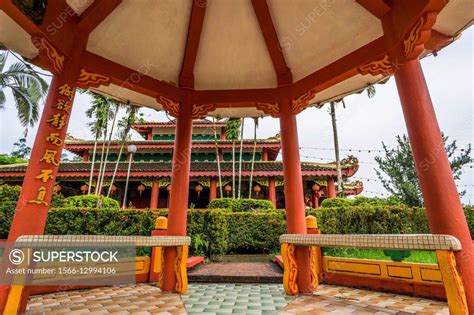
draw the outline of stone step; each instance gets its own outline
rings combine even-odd
[[[188,272],[188,281],[196,283],[282,283],[283,274],[280,268],[275,263],[252,263],[242,262],[240,263],[211,263],[203,264]]]

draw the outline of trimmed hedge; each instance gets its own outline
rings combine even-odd
[[[102,200],[100,208],[106,208],[113,209],[111,208],[119,209],[120,205],[118,201],[107,197],[95,195],[80,195],[76,196],[73,196],[65,198],[62,201],[61,207],[70,208],[74,207],[83,208],[95,208],[100,198]]]
[[[267,200],[255,199],[241,199],[223,198],[219,198],[211,201],[208,207],[211,209],[229,209],[233,212],[273,212],[274,208],[273,203]]]
[[[266,253],[279,251],[278,236],[286,232],[284,211],[276,211],[265,213],[258,213],[230,212],[226,209],[214,209],[212,210],[189,210],[188,215],[187,228],[188,234],[192,239],[192,244],[190,250],[191,255],[203,255],[210,257],[231,253]],[[362,206],[348,207],[308,209],[307,214],[315,215],[318,219],[319,226],[323,234],[380,234],[384,233],[391,234],[404,233],[409,234],[430,233],[423,208],[408,208],[393,206]],[[147,210],[93,209],[63,208],[52,208],[49,213],[45,234],[108,235],[150,235],[153,228],[156,217],[160,215],[167,216],[167,210]],[[5,202],[0,204],[0,239],[7,237],[16,204],[15,202]],[[465,212],[472,235],[474,235],[474,208],[466,208]]]

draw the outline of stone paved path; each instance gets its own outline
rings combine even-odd
[[[195,282],[202,283],[206,282],[211,283],[283,283],[283,273],[281,268],[274,263],[270,262],[266,263],[257,263],[239,262],[237,263],[209,263],[199,266],[188,272],[188,277],[190,282]]]
[[[288,297],[284,293],[281,285],[277,284],[190,284],[188,294],[179,296],[174,294],[163,293],[154,286],[146,284],[110,287],[54,293],[30,297],[27,314],[187,314],[204,314],[208,315],[236,313],[251,314],[381,314],[449,314],[447,304],[442,302],[393,294],[375,292],[344,287],[325,285],[320,285],[316,293],[311,296]]]

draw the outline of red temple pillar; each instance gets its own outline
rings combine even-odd
[[[159,194],[159,181],[156,177],[153,181],[152,186],[150,202],[150,209],[156,209],[158,208]]]
[[[83,162],[88,162],[89,160],[89,155],[90,157],[89,151],[84,151],[83,156]]]
[[[276,182],[274,177],[269,177],[268,180],[268,200],[272,202],[274,206],[275,210],[277,206],[276,191]]]
[[[149,141],[153,140],[153,136],[151,131],[147,133],[147,141]]]
[[[217,181],[216,177],[211,177],[210,180],[210,189],[209,202],[217,198]]]
[[[435,113],[420,63],[418,59],[405,61],[395,74],[396,82],[399,94],[419,179],[423,197],[425,204],[431,232],[435,234],[446,234],[454,236],[459,239],[462,245],[462,251],[456,253],[456,261],[463,281],[469,307],[474,311],[474,246],[450,166]]]
[[[51,201],[65,139],[72,106],[74,100],[77,81],[80,71],[80,61],[83,50],[78,42],[78,46],[71,57],[66,59],[60,73],[54,75],[51,82],[31,154],[28,163],[19,198],[9,233],[8,242],[14,242],[20,235],[42,235],[45,228],[49,206]],[[10,286],[0,286],[0,313],[4,309],[7,297],[10,290]],[[25,311],[28,294],[27,286],[22,292],[21,298],[20,313]]]
[[[312,202],[313,204],[313,208],[315,209],[319,208],[319,196],[318,191],[314,191],[313,194]]]
[[[181,103],[180,106],[179,116],[176,120],[176,133],[173,153],[171,186],[172,190],[169,203],[168,226],[168,235],[173,236],[186,236],[186,231],[187,215],[189,188],[191,154],[192,132],[192,122],[191,107],[189,103]],[[175,291],[176,279],[174,268],[174,263],[176,255],[176,248],[166,248],[165,255],[165,264],[163,286],[163,291]]]
[[[284,181],[284,189],[286,209],[287,225],[287,232],[293,234],[306,234],[305,206],[301,167],[300,159],[296,117],[292,112],[291,105],[291,100],[285,99],[279,104],[280,112],[280,123]],[[313,289],[311,282],[310,261],[310,253],[308,247],[297,247],[295,251],[295,256],[298,269],[297,281],[299,293],[310,293]]]
[[[268,161],[268,153],[267,149],[263,149],[262,152],[262,161]]]
[[[328,185],[327,187],[328,197],[331,198],[336,198],[337,194],[336,195],[335,182],[334,178],[330,177],[327,180]]]

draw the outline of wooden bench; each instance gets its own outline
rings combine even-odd
[[[321,265],[320,256],[316,254],[315,249],[319,247],[334,247],[380,249],[389,250],[416,250],[435,251],[437,256],[439,268],[441,273],[451,314],[468,314],[467,304],[462,281],[457,271],[454,252],[462,250],[459,240],[452,236],[448,235],[435,235],[427,234],[405,235],[335,235],[307,234],[285,234],[280,236],[281,250],[281,254],[284,266],[284,274],[283,281],[285,292],[290,295],[299,294],[297,282],[298,269],[295,257],[295,250],[296,246],[308,246],[310,249],[311,278],[314,289],[318,284],[318,275]]]

